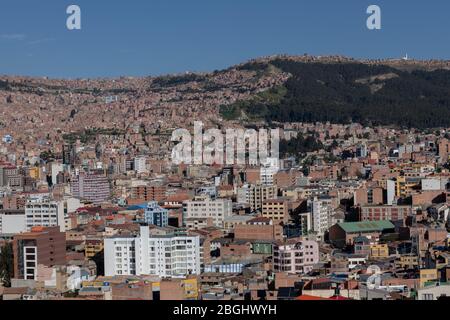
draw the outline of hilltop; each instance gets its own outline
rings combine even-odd
[[[240,69],[258,71],[274,68],[290,75],[289,79],[281,86],[272,89],[263,96],[259,95],[250,100],[221,107],[221,113],[228,120],[239,119],[246,121],[263,120],[267,122],[320,122],[345,123],[356,122],[368,125],[390,125],[421,128],[450,127],[450,63],[446,61],[365,60],[361,61],[343,57],[313,57],[305,56],[299,57],[277,56],[255,60],[240,66]]]

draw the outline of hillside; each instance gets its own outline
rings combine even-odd
[[[221,114],[229,120],[234,119],[252,120],[263,119],[268,122],[325,122],[342,123],[357,122],[369,125],[394,125],[419,128],[450,127],[450,71],[443,68],[427,68],[425,63],[413,65],[388,63],[361,62],[350,60],[335,62],[307,62],[290,59],[278,58],[274,59],[254,62],[241,66],[242,69],[255,70],[273,67],[292,75],[281,87],[269,90],[267,99],[259,95],[248,101],[221,107]]]

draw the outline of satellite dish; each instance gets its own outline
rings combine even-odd
[[[372,265],[368,267],[366,273],[372,275],[377,275],[381,274],[381,268],[377,265]]]

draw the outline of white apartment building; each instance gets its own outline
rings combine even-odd
[[[185,221],[189,218],[211,218],[215,226],[222,228],[224,225],[224,219],[232,215],[232,201],[229,199],[220,199],[212,200],[207,196],[197,196],[191,201],[185,201],[183,204],[183,220]]]
[[[27,230],[26,225],[26,221],[25,214],[23,210],[3,210],[0,213],[0,234],[13,234],[25,232]]]
[[[280,167],[279,159],[277,158],[267,158],[265,164],[264,162],[261,166],[260,173],[260,178],[261,184],[266,185],[273,185],[274,183],[274,175],[279,171]]]
[[[135,170],[137,174],[141,174],[149,172],[148,171],[146,161],[147,161],[147,157],[143,156],[139,156],[134,158],[134,170]]]
[[[177,235],[151,236],[149,230],[148,226],[140,226],[140,237],[120,237],[106,238],[104,241],[104,252],[105,276],[126,275],[156,275],[160,277],[184,277],[190,274],[200,274],[201,270],[201,253],[200,240],[199,236],[181,236]]]
[[[65,232],[65,217],[64,202],[60,201],[55,201],[50,198],[48,194],[35,194],[30,196],[27,200],[25,207],[25,216],[26,230],[31,232],[31,228],[38,226],[48,227],[59,226],[61,231],[61,232]]]
[[[312,224],[312,231],[316,232],[319,239],[323,239],[325,232],[331,227],[331,223],[333,211],[332,202],[331,198],[327,197],[322,197],[318,198],[316,197],[312,200],[308,200],[308,205],[311,216]]]

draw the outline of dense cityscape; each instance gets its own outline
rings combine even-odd
[[[341,98],[330,94],[318,95],[314,101],[298,100],[298,95],[304,95],[298,85],[333,87],[335,79],[321,74],[312,82],[284,68],[288,62],[299,66],[337,66],[345,84],[379,97],[401,80],[410,85],[418,81],[426,88],[418,100],[433,103],[435,78],[450,70],[448,61],[423,61],[404,59],[360,61],[340,56],[318,57],[303,55],[265,57],[211,73],[186,73],[161,77],[70,80],[6,76],[0,77],[0,294],[3,300],[434,300],[450,295],[450,128],[427,126],[434,121],[450,121],[438,115],[417,119],[414,111],[400,116],[414,125],[408,127],[394,117],[390,124],[378,121],[378,117],[388,119],[389,114],[364,115],[352,113],[350,121],[338,121],[333,113],[310,113],[306,105]],[[174,164],[172,131],[181,128],[193,132],[195,120],[203,122],[205,128],[250,130],[264,128],[279,129],[280,140],[279,157],[269,157],[259,164]],[[300,113],[276,114],[259,112],[287,102],[306,108]],[[407,78],[407,72],[413,72],[416,80]]]

